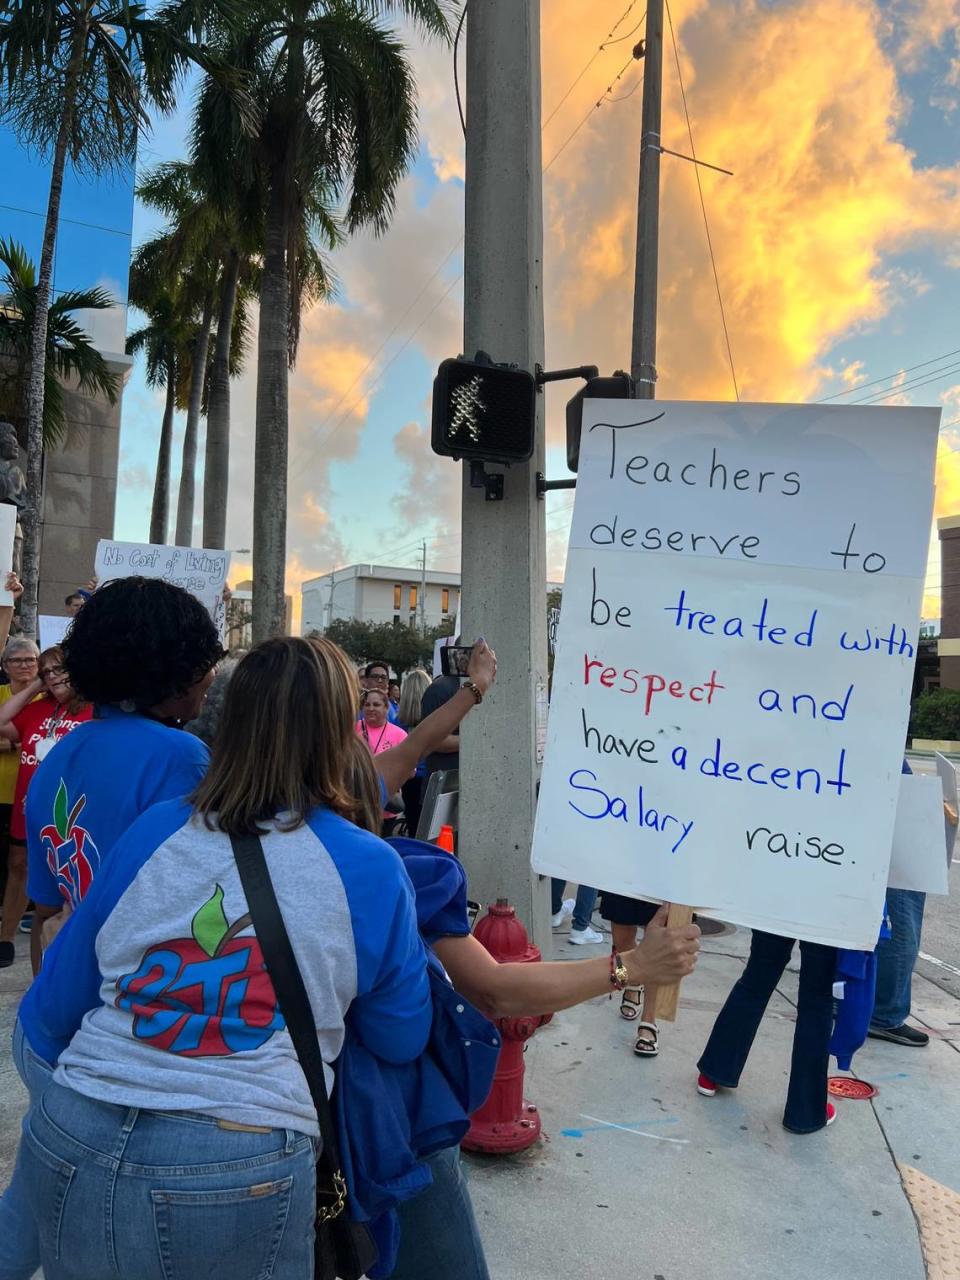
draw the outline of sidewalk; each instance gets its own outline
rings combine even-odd
[[[660,1058],[644,1061],[633,1057],[631,1027],[617,1016],[617,1003],[603,998],[559,1015],[535,1036],[527,1051],[527,1097],[540,1106],[545,1137],[527,1152],[509,1158],[466,1157],[472,1190],[494,1280],[554,1280],[566,1274],[608,1280],[918,1280],[960,1276],[959,1253],[950,1261],[950,1228],[958,1232],[960,1196],[960,1003],[923,979],[914,979],[914,1013],[934,1037],[925,1051],[869,1042],[855,1060],[856,1073],[878,1085],[881,1094],[872,1102],[839,1101],[839,1119],[830,1129],[805,1138],[789,1134],[780,1125],[792,1037],[796,974],[789,972],[772,1002],[738,1092],[705,1100],[694,1091],[694,1065],[720,1005],[741,968],[749,935],[742,931],[706,939],[698,973],[684,984],[678,1023],[663,1025]],[[7,1049],[17,999],[27,983],[26,954],[0,975],[0,1185],[5,1185],[17,1139],[23,1095]],[[917,1219],[936,1242],[930,1206],[946,1228],[947,1262],[924,1268]],[[910,1204],[896,1162],[950,1189]],[[561,932],[554,947],[558,958],[577,959],[604,948],[571,948]]]
[[[839,1118],[832,1128],[807,1137],[791,1135],[781,1125],[793,1030],[796,972],[788,972],[768,1011],[738,1091],[706,1100],[695,1092],[695,1064],[716,1014],[745,959],[748,933],[706,938],[697,973],[684,983],[678,1022],[664,1025],[658,1059],[634,1058],[631,1029],[606,997],[559,1015],[536,1035],[526,1052],[527,1097],[541,1109],[544,1138],[528,1152],[510,1158],[468,1157],[471,1186],[494,1280],[552,1280],[569,1273],[613,1280],[911,1280],[960,1276],[960,1253],[947,1268],[925,1271],[914,1211],[902,1187],[897,1161],[945,1184],[955,1233],[960,1223],[960,1152],[960,1004],[923,979],[914,979],[914,1014],[934,1033],[930,1047],[918,1050],[869,1041],[854,1061],[855,1073],[879,1086],[874,1102],[838,1101]],[[556,958],[577,959],[595,948],[572,948],[557,934]],[[929,1220],[925,1204],[915,1210]]]

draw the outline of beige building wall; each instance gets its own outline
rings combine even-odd
[[[69,432],[66,446],[46,454],[39,596],[40,614],[65,615],[64,598],[91,578],[98,539],[113,537],[119,453],[121,395],[112,407],[105,399],[66,391]],[[110,361],[111,370],[127,375],[130,362]]]

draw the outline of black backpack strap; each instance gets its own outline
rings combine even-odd
[[[322,1162],[329,1171],[338,1195],[343,1182],[340,1166],[339,1150],[325,1082],[324,1065],[311,1006],[278,903],[259,835],[230,836],[237,866],[256,934],[276,996],[316,1110],[322,1144]]]

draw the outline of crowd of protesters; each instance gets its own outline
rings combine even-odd
[[[0,829],[8,838],[0,964],[11,964],[28,897],[33,981],[18,1011],[12,1053],[30,1100],[13,1175],[0,1201],[0,1280],[27,1280],[42,1264],[46,1280],[159,1279],[173,1275],[296,1278],[313,1275],[321,1120],[316,1098],[329,1095],[353,1214],[367,1223],[378,1258],[367,1274],[397,1280],[486,1280],[484,1253],[459,1161],[459,1142],[489,1088],[500,1047],[495,1018],[553,1012],[616,990],[622,1017],[636,1024],[636,1055],[657,1056],[657,990],[691,973],[699,950],[699,926],[668,927],[666,908],[603,892],[599,906],[612,931],[613,948],[574,963],[498,964],[471,935],[465,870],[454,855],[416,838],[431,772],[457,767],[461,721],[480,714],[497,674],[496,653],[482,640],[473,646],[466,679],[408,672],[400,685],[381,661],[356,671],[342,651],[324,638],[277,638],[228,659],[207,610],[190,594],[163,582],[128,577],[82,597],[61,645],[39,652],[31,641],[14,637],[3,650],[0,695]],[[826,1097],[826,1065],[837,1035],[832,995],[840,960],[835,949],[803,943],[798,1018],[784,1123],[797,1132],[814,1132],[836,1117]],[[747,966],[723,1009],[698,1066],[701,1095],[736,1086],[765,1008],[795,944],[755,931]],[[307,1003],[319,1072],[310,1072],[261,934],[247,866],[252,840],[281,913]],[[881,997],[870,1033],[903,1045],[926,1041],[906,1024],[913,960],[907,943],[878,951]],[[581,885],[571,901],[553,884],[554,927],[573,914],[572,942],[604,943],[592,920],[598,891]],[[919,941],[919,906],[909,903],[910,943]],[[7,641],[13,608],[0,608],[0,644]]]

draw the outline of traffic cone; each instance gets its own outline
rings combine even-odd
[[[438,847],[452,854],[454,853],[454,835],[452,825],[444,825],[442,826],[435,842]]]

